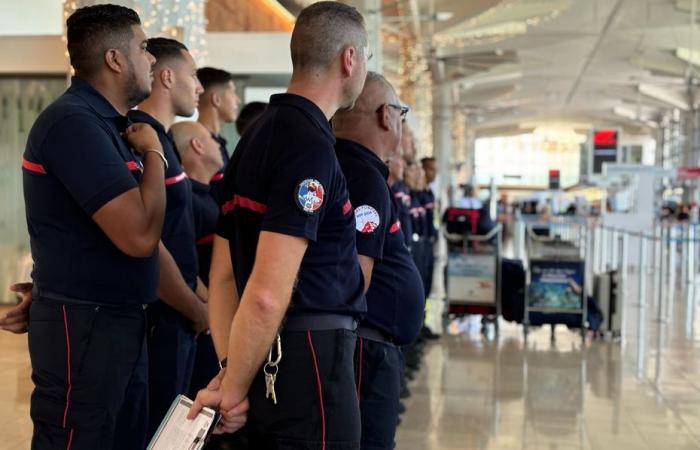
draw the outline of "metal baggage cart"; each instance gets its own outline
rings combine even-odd
[[[498,319],[501,315],[501,266],[502,228],[499,223],[488,234],[478,235],[472,232],[476,230],[476,226],[467,227],[463,233],[451,233],[450,226],[446,227],[444,233],[447,241],[448,253],[447,264],[445,270],[445,281],[447,306],[446,310],[447,314],[458,317],[470,314],[480,314],[493,323],[498,333]],[[461,216],[475,220],[476,216],[463,209],[452,208],[465,213]]]

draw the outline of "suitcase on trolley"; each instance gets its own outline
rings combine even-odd
[[[516,260],[503,258],[501,266],[502,275],[501,280],[501,291],[502,313],[503,318],[509,322],[522,323],[524,308],[525,295],[526,273],[522,260]]]

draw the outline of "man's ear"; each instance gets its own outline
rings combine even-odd
[[[200,156],[204,154],[204,147],[201,141],[197,138],[192,138],[190,141],[190,145],[195,152],[196,153]]]
[[[215,90],[213,90],[210,95],[212,105],[218,108],[221,104],[222,101],[220,93]]]
[[[105,51],[103,56],[105,64],[107,65],[109,69],[116,73],[122,74],[126,72],[128,66],[127,61],[124,55],[119,50],[115,49],[109,49]]]
[[[161,84],[166,88],[170,89],[174,86],[175,82],[175,76],[173,70],[167,67],[163,67],[156,76],[160,79]]]
[[[358,54],[357,50],[351,46],[347,46],[342,50],[341,55],[341,69],[344,75],[350,77],[357,66],[358,62],[357,60]]]
[[[382,130],[386,131],[390,131],[391,127],[390,107],[386,103],[381,106],[381,110],[378,114],[379,125]]]

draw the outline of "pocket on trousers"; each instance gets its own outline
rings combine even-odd
[[[106,410],[102,403],[104,396],[97,382],[103,378],[105,367],[103,363],[87,372],[84,366],[90,353],[97,353],[100,349],[91,349],[94,338],[95,325],[99,312],[98,307],[70,307],[52,303],[34,302],[31,307],[28,342],[32,366],[32,376],[35,386],[31,401],[31,415],[33,419],[53,426],[80,429],[97,429],[105,423]]]

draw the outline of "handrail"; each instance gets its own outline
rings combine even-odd
[[[502,228],[502,224],[499,223],[490,230],[487,234],[483,235],[466,234],[448,233],[446,230],[442,232],[446,238],[452,242],[456,242],[464,240],[481,242],[490,240],[496,236],[498,232],[500,232]]]

